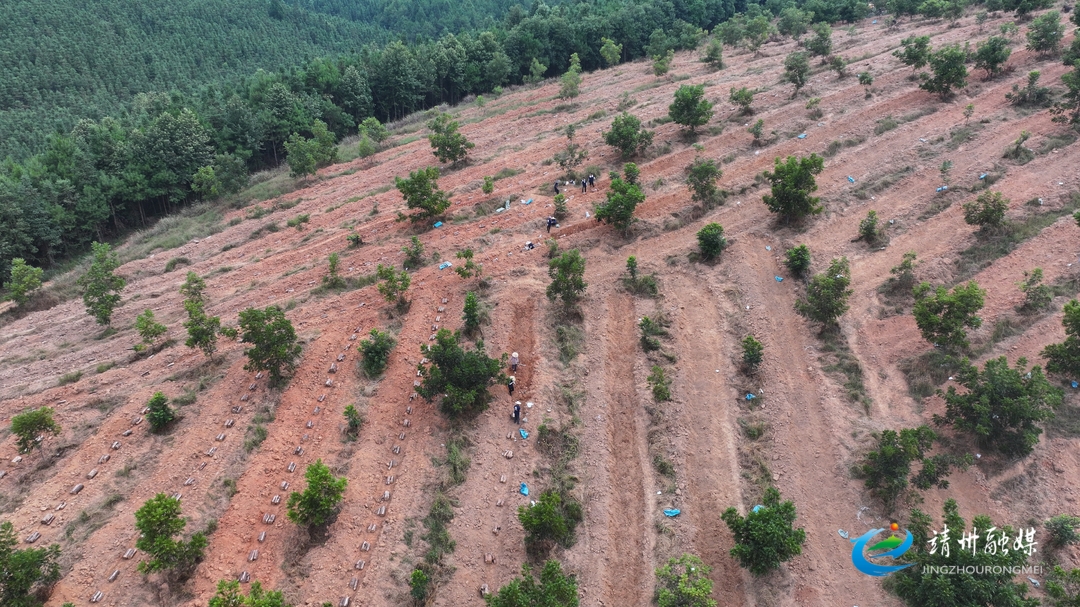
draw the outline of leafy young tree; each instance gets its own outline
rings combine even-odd
[[[635,220],[634,213],[637,205],[644,201],[645,195],[639,185],[632,180],[637,166],[629,163],[624,168],[625,179],[619,177],[617,173],[612,172],[610,186],[606,194],[606,202],[596,205],[594,213],[598,221],[611,224],[617,229],[624,232],[628,230]]]
[[[829,67],[838,74],[838,78],[846,78],[848,62],[841,55],[832,55],[829,59]]]
[[[410,245],[403,247],[402,252],[406,255],[403,263],[406,268],[411,267],[415,269],[424,265],[424,246],[417,236],[413,235],[410,240]]]
[[[739,106],[742,114],[747,115],[754,113],[751,107],[757,89],[749,89],[745,87],[738,89],[731,87],[729,97],[729,101]]]
[[[776,32],[776,28],[772,24],[768,17],[764,15],[759,15],[747,22],[745,29],[745,35],[744,42],[748,50],[756,54],[764,43],[768,41],[770,35]]]
[[[1039,86],[1038,82],[1042,72],[1034,70],[1028,73],[1028,79],[1026,87],[1021,89],[1018,84],[1013,84],[1012,93],[1006,93],[1005,97],[1011,104],[1019,106],[1041,107],[1045,107],[1051,104],[1053,96],[1050,89],[1046,87]]]
[[[415,568],[410,576],[410,595],[417,604],[422,604],[426,599],[429,592],[430,580],[428,575],[420,568]]]
[[[951,425],[959,431],[972,433],[980,448],[997,451],[1009,457],[1022,457],[1031,453],[1043,430],[1035,424],[1053,418],[1055,409],[1062,403],[1063,394],[1061,389],[1051,384],[1038,366],[1027,369],[1027,361],[1023,358],[1018,359],[1015,367],[1010,368],[1007,359],[1003,357],[987,360],[982,371],[966,361],[956,376],[958,384],[966,390],[962,395],[953,385],[945,392],[937,391],[946,403],[945,415],[934,415],[934,423],[940,425]]]
[[[0,603],[6,607],[39,607],[43,604],[37,591],[50,587],[61,578],[59,565],[60,547],[55,543],[46,548],[17,550],[18,541],[12,522],[6,521],[0,524]]]
[[[600,50],[600,55],[604,60],[607,67],[610,67],[618,64],[622,55],[622,45],[617,44],[613,41],[603,36],[601,39],[602,46]]]
[[[524,82],[529,83],[536,83],[542,81],[547,70],[547,66],[541,63],[534,57],[531,61],[528,74],[523,77]]]
[[[346,281],[340,275],[338,269],[340,262],[339,254],[335,252],[328,255],[328,261],[327,274],[323,276],[321,280],[323,285],[330,289],[340,289],[346,287]]]
[[[604,141],[607,145],[617,148],[624,159],[629,159],[642,153],[652,142],[654,133],[643,128],[640,119],[626,112],[624,112],[613,120],[610,131],[603,132]]]
[[[136,318],[135,327],[137,332],[140,336],[144,347],[152,347],[155,342],[168,331],[167,327],[163,324],[156,322],[154,314],[152,310],[148,308]]]
[[[303,492],[291,492],[287,502],[287,517],[295,524],[311,528],[323,526],[332,521],[337,511],[338,505],[342,500],[347,481],[345,477],[335,478],[328,467],[319,458],[315,463],[308,466],[305,472],[306,487]]]
[[[458,131],[459,123],[453,119],[449,113],[441,113],[427,123],[427,128],[433,132],[428,137],[434,155],[439,161],[444,163],[449,162],[455,164],[466,159],[469,150],[475,147],[474,143],[467,140],[465,136]]]
[[[915,508],[911,512],[908,530],[914,537],[913,547],[901,557],[901,561],[915,565],[892,574],[894,592],[910,607],[946,607],[958,605],[1008,605],[1012,607],[1037,607],[1039,600],[1026,597],[1028,584],[1017,582],[1011,568],[1026,565],[1028,558],[1027,551],[1020,549],[996,550],[992,552],[985,549],[989,544],[980,543],[978,550],[964,549],[959,541],[967,529],[964,519],[960,517],[956,501],[950,498],[944,504],[944,523],[950,531],[948,540],[940,537],[931,545],[931,517]],[[995,530],[994,541],[1007,537],[1011,540],[1016,537],[1017,531],[1006,525],[996,525],[988,516],[980,515],[973,518],[972,527],[980,532]],[[975,574],[953,575],[939,572],[939,567],[957,567],[960,572],[976,566]],[[947,550],[943,545],[948,542]]]
[[[687,186],[691,191],[692,200],[701,204],[707,208],[711,208],[721,200],[721,194],[715,183],[723,174],[715,160],[696,157],[692,163],[686,168],[687,176]]]
[[[408,179],[395,178],[395,185],[404,197],[407,208],[417,211],[408,217],[414,222],[422,221],[439,216],[450,207],[449,195],[438,189],[439,168],[434,167],[428,167],[411,173]]]
[[[1036,18],[1029,27],[1026,36],[1028,42],[1027,48],[1043,55],[1056,55],[1060,50],[1061,42],[1064,36],[1065,25],[1061,23],[1060,14],[1056,11],[1049,11]]]
[[[396,343],[389,331],[380,331],[376,328],[372,328],[369,334],[370,338],[362,340],[358,348],[362,355],[362,367],[369,378],[374,378],[382,374],[389,361],[389,356]]]
[[[1073,71],[1062,74],[1061,78],[1066,90],[1062,100],[1054,104],[1050,111],[1053,122],[1073,125],[1080,124],[1080,56],[1073,63]],[[1073,39],[1080,40],[1080,36]]]
[[[725,44],[732,47],[738,46],[745,36],[745,14],[737,14],[739,15],[722,23],[716,29],[716,36]]]
[[[1047,345],[1039,355],[1047,359],[1046,369],[1048,373],[1072,377],[1080,377],[1080,301],[1073,299],[1065,304],[1062,323],[1066,334],[1066,339],[1061,343]]]
[[[893,292],[912,293],[915,285],[915,278],[914,271],[916,264],[916,253],[912,251],[904,253],[901,263],[889,270],[892,275],[888,280],[886,284],[888,289]]]
[[[161,392],[155,392],[147,403],[147,420],[153,432],[159,433],[165,429],[175,418],[175,411],[168,404],[168,398]]]
[[[88,313],[93,316],[99,325],[109,325],[113,311],[119,303],[121,298],[119,294],[126,284],[126,280],[113,273],[120,265],[117,255],[112,252],[109,244],[95,242],[91,245],[93,258],[88,272],[78,280],[78,285],[82,287],[84,304]]]
[[[978,226],[985,231],[999,227],[1004,224],[1006,211],[1009,205],[1009,199],[1004,198],[1000,192],[985,191],[979,195],[975,201],[970,201],[962,205],[965,222],[969,224]]]
[[[473,349],[467,350],[459,345],[460,333],[441,328],[436,334],[434,345],[425,345],[421,347],[422,354],[431,362],[427,365],[418,367],[423,380],[416,392],[429,401],[441,395],[440,411],[452,418],[475,415],[485,410],[491,397],[487,389],[502,377],[501,369],[505,361],[488,357],[482,340],[478,340]]]
[[[801,10],[793,6],[788,6],[781,10],[777,23],[777,29],[780,34],[790,37],[797,41],[800,37],[806,33],[813,18],[813,13]]]
[[[655,76],[661,76],[667,74],[674,57],[674,50],[669,48],[665,54],[652,57],[653,61],[653,72]]]
[[[286,160],[290,169],[290,176],[301,178],[316,174],[317,165],[316,156],[316,142],[307,139],[297,133],[293,133],[283,144],[287,155]]]
[[[873,75],[868,71],[864,71],[857,74],[857,77],[859,84],[868,87],[872,85],[874,81]]]
[[[546,294],[549,300],[561,299],[565,310],[573,309],[582,298],[587,286],[583,279],[585,268],[585,261],[577,248],[563,253],[549,262],[549,276],[553,280],[546,290]]]
[[[565,547],[571,546],[574,542],[575,529],[583,518],[581,505],[572,499],[565,497],[557,491],[549,489],[543,492],[532,506],[519,506],[518,517],[526,533],[525,542],[531,552],[545,554],[556,544]]]
[[[555,154],[554,159],[563,170],[570,170],[584,162],[588,155],[588,151],[578,144],[574,142],[574,137],[576,132],[576,128],[572,123],[566,127],[565,132],[568,140],[567,147],[562,151]]]
[[[671,557],[665,565],[656,570],[657,584],[657,600],[659,607],[716,607],[717,602],[710,598],[712,591],[712,582],[709,576],[711,568],[703,563],[696,555],[684,554],[679,557]]]
[[[251,308],[239,312],[239,326],[242,332],[242,340],[252,346],[243,351],[249,362],[243,368],[250,371],[268,371],[271,386],[282,385],[286,374],[291,374],[295,369],[302,350],[291,322],[286,317],[280,307],[271,305],[262,310]]]
[[[539,584],[533,577],[531,568],[527,563],[522,565],[522,577],[513,579],[493,594],[489,594],[484,597],[487,607],[578,607],[579,603],[576,580],[574,576],[563,573],[560,563],[553,558],[545,562],[539,578]]]
[[[580,94],[581,76],[582,68],[577,53],[572,53],[570,60],[570,67],[564,74],[561,79],[560,91],[558,97],[563,100],[568,100],[576,98]]]
[[[12,417],[11,422],[11,431],[16,437],[16,445],[20,453],[29,453],[32,449],[41,447],[41,442],[37,441],[38,437],[47,434],[58,435],[62,428],[54,421],[53,416],[54,410],[48,407],[42,407],[25,411]]]
[[[979,44],[975,56],[975,69],[982,69],[986,71],[988,80],[993,79],[996,75],[1002,71],[1004,65],[1012,53],[1007,38],[999,36],[993,36],[984,42]]]
[[[136,528],[140,533],[135,546],[152,558],[148,561],[141,561],[138,566],[138,571],[145,574],[165,570],[172,570],[173,574],[180,578],[187,577],[202,557],[207,541],[203,533],[195,533],[188,542],[173,538],[186,528],[186,521],[181,515],[180,500],[159,493],[135,512]]]
[[[406,270],[396,274],[392,266],[386,265],[378,264],[376,271],[376,278],[381,281],[377,288],[387,301],[391,303],[396,303],[397,310],[402,311],[406,309],[409,303],[405,296],[405,294],[411,283],[411,277]]]
[[[184,342],[188,348],[199,348],[208,358],[212,358],[216,351],[217,337],[221,329],[220,318],[207,316],[204,309],[206,301],[204,293],[205,283],[195,272],[188,272],[184,283],[180,289],[180,293],[185,296],[183,305],[188,314],[188,320],[184,322],[184,326],[188,333],[188,339]]]
[[[786,250],[785,255],[785,265],[792,274],[797,277],[803,277],[809,270],[811,263],[811,253],[808,247],[804,243]]]
[[[933,289],[926,281],[914,289],[915,302],[913,314],[924,339],[949,351],[958,351],[966,349],[969,345],[964,327],[975,329],[981,326],[983,320],[977,315],[984,305],[985,290],[981,289],[973,280],[965,285],[956,286],[950,294],[943,285]]]
[[[713,104],[704,98],[704,85],[681,85],[675,93],[675,100],[669,107],[669,115],[674,122],[682,126],[689,128],[692,133],[697,127],[706,124],[713,116]]]
[[[876,246],[881,240],[883,236],[883,231],[879,226],[879,221],[875,210],[870,210],[865,218],[859,224],[859,239],[871,246]]]
[[[44,269],[28,265],[24,259],[16,257],[11,260],[9,280],[3,285],[8,291],[12,300],[19,306],[24,306],[29,300],[31,293],[41,287]]]
[[[902,49],[893,52],[893,55],[901,60],[904,64],[913,68],[913,72],[918,70],[928,64],[931,53],[930,36],[912,36],[901,40]]]
[[[763,344],[752,335],[748,335],[741,341],[742,351],[742,362],[747,371],[751,374],[756,373],[763,359]]]
[[[798,299],[795,304],[796,312],[812,321],[819,322],[826,328],[836,324],[837,319],[849,309],[848,299],[853,292],[850,288],[850,271],[848,259],[844,257],[839,259],[833,259],[826,271],[813,277],[807,286],[806,297]]]
[[[1049,539],[1044,543],[1052,549],[1059,549],[1080,542],[1080,534],[1077,530],[1080,525],[1080,517],[1068,514],[1060,514],[1050,518],[1044,523],[1049,535]]]
[[[384,125],[376,118],[372,116],[364,119],[359,128],[363,134],[365,134],[377,145],[389,138],[390,134]]]
[[[456,258],[465,260],[464,265],[455,268],[455,272],[461,277],[465,279],[475,276],[478,278],[482,275],[482,266],[478,264],[473,260],[474,256],[474,252],[471,248],[467,248],[456,253]]]
[[[1050,286],[1043,284],[1043,272],[1041,268],[1034,268],[1030,273],[1025,270],[1024,275],[1025,280],[1017,284],[1019,288],[1025,295],[1025,300],[1017,310],[1023,313],[1035,313],[1049,308],[1053,298],[1053,291]]]
[[[343,414],[346,423],[345,434],[348,440],[355,441],[358,437],[359,433],[364,421],[364,417],[356,408],[354,404],[348,404],[344,410]]]
[[[832,51],[831,28],[827,22],[820,22],[813,25],[811,29],[815,34],[805,45],[808,51],[814,56],[821,56],[823,64]]]
[[[221,580],[218,584],[215,596],[210,599],[208,607],[292,607],[292,605],[286,602],[283,593],[279,591],[269,591],[263,590],[261,583],[257,581],[252,581],[249,593],[245,595],[241,590],[239,581],[233,580]]]
[[[723,250],[727,246],[727,242],[723,235],[723,227],[718,223],[713,222],[706,225],[698,231],[696,235],[699,249],[702,259],[707,260],[712,260],[719,256]]]
[[[1050,600],[1049,607],[1075,607],[1080,604],[1080,569],[1073,569],[1067,570],[1059,565],[1055,565],[1046,579],[1046,593]]]
[[[714,37],[710,41],[706,46],[701,61],[714,70],[721,70],[724,66],[723,60],[722,43],[718,38]]]
[[[868,452],[860,470],[865,477],[865,485],[874,495],[882,500],[887,511],[892,511],[897,501],[908,488],[912,461],[923,461],[927,453],[937,438],[937,434],[926,425],[910,429],[903,429],[898,432],[891,430],[884,430],[878,437],[878,443],[875,450]]]
[[[463,330],[466,335],[471,335],[476,333],[479,329],[482,317],[478,298],[474,292],[470,291],[466,293],[463,310]]]
[[[731,506],[720,516],[734,534],[735,546],[730,550],[731,555],[753,574],[759,576],[779,568],[780,564],[800,554],[806,535],[803,529],[795,529],[796,509],[791,501],[780,502],[780,495],[777,489],[770,487],[765,491],[761,508],[750,512],[744,517],[739,515],[737,510]]]
[[[822,210],[819,198],[810,195],[818,188],[814,176],[823,171],[823,159],[812,153],[809,157],[797,158],[789,155],[783,164],[778,156],[774,162],[774,172],[765,171],[763,176],[771,182],[771,194],[763,195],[763,201],[770,211],[778,214],[785,223],[810,215],[819,214]]]
[[[785,57],[783,79],[795,86],[792,98],[796,96],[801,88],[806,85],[810,74],[810,67],[805,53],[801,52],[794,52]]]
[[[919,87],[929,92],[938,94],[942,100],[948,99],[952,94],[954,88],[962,89],[967,87],[967,69],[965,65],[967,54],[959,45],[950,45],[933,52],[927,60],[934,76],[923,75],[924,82]]]
[[[493,193],[494,189],[494,180],[492,176],[485,176],[483,183],[482,190],[484,194],[489,194]]]

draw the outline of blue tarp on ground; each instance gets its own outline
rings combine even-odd
[[[434,228],[438,228],[442,226],[443,224],[441,221],[440,222],[436,222],[433,226]]]
[[[777,276],[773,277],[775,278],[776,282],[781,282],[783,281],[783,277]]]
[[[518,430],[522,439],[527,439],[529,435],[529,433],[524,429],[522,428]]]
[[[678,509],[664,509],[663,514],[668,517],[673,517],[677,516],[682,512]]]
[[[529,490],[526,484],[521,482],[520,487],[520,493],[525,496],[529,495]]]
[[[855,183],[855,179],[852,177],[851,176],[847,176],[847,180],[851,183]]]

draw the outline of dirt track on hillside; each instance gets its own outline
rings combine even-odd
[[[1061,130],[1044,111],[1018,114],[1003,96],[1029,69],[1040,69],[1044,85],[1057,86],[1064,66],[1017,48],[1008,63],[1011,72],[989,83],[973,73],[966,93],[945,104],[919,90],[891,52],[905,36],[930,33],[935,44],[987,38],[968,16],[955,28],[933,22],[906,23],[892,31],[864,20],[854,36],[834,29],[836,51],[876,76],[871,100],[852,76],[842,80],[816,63],[806,95],[821,97],[822,117],[813,119],[778,76],[793,42],[769,43],[758,56],[729,51],[724,71],[711,74],[692,54],[678,54],[669,77],[656,79],[641,62],[584,75],[582,94],[569,110],[554,111],[558,83],[510,91],[487,104],[454,109],[475,149],[468,167],[444,173],[439,187],[452,193],[454,221],[417,233],[428,251],[455,262],[456,251],[472,246],[492,285],[483,296],[491,317],[482,334],[489,354],[521,353],[515,397],[495,385],[491,409],[463,428],[471,464],[466,482],[446,490],[455,503],[453,572],[437,589],[434,605],[480,605],[479,586],[496,589],[518,574],[526,557],[516,510],[530,500],[517,491],[524,481],[535,495],[546,486],[547,460],[508,418],[513,401],[532,402],[522,426],[532,433],[543,421],[576,426],[582,449],[572,465],[585,515],[575,546],[554,552],[579,581],[583,605],[649,605],[656,587],[653,570],[671,556],[692,551],[713,568],[714,596],[721,605],[898,605],[877,582],[850,569],[850,545],[836,530],[860,534],[888,516],[849,471],[869,447],[874,431],[925,424],[943,403],[912,400],[898,362],[928,349],[909,314],[890,314],[878,289],[907,250],[918,251],[920,279],[951,283],[958,253],[976,241],[959,208],[982,173],[1005,173],[992,187],[1010,197],[1012,218],[1058,206],[1080,187],[1075,143],[1018,167],[1000,154],[1025,129],[1033,150]],[[330,252],[340,252],[345,277],[369,275],[378,263],[400,265],[412,228],[393,219],[404,206],[396,189],[378,193],[397,176],[435,163],[424,138],[324,171],[310,185],[282,198],[299,204],[121,267],[129,283],[107,339],[75,300],[3,325],[0,336],[0,421],[28,407],[53,406],[64,431],[45,445],[63,450],[47,469],[33,471],[44,455],[34,453],[15,465],[14,438],[0,434],[0,514],[24,538],[34,531],[64,547],[65,574],[48,603],[85,605],[97,590],[105,594],[100,606],[205,605],[218,581],[247,574],[303,606],[350,597],[353,605],[406,604],[408,574],[424,552],[422,522],[445,471],[447,423],[434,404],[411,398],[421,353],[436,327],[459,328],[464,294],[476,285],[431,262],[413,273],[410,312],[392,319],[374,285],[337,295],[313,295]],[[277,393],[243,367],[242,344],[222,343],[216,364],[179,343],[148,359],[132,356],[134,317],[149,306],[182,343],[179,288],[187,269],[207,277],[210,311],[233,325],[239,309],[281,304],[304,342],[303,361],[287,388]],[[951,477],[949,490],[927,490],[922,509],[937,516],[946,498],[956,497],[966,518],[980,512],[1011,525],[1075,510],[1080,454],[1075,438],[1055,430],[1044,436],[1032,457],[1013,463],[988,459]],[[698,151],[670,123],[655,126],[657,143],[671,152],[639,163],[647,197],[629,238],[585,216],[604,195],[616,154],[601,141],[624,91],[638,102],[630,111],[644,120],[662,118],[677,86],[704,83],[723,133],[702,133]],[[562,250],[578,247],[587,260],[583,352],[567,367],[558,361],[543,246],[523,251],[524,242],[543,243],[556,167],[542,164],[566,143],[556,129],[580,121],[577,138],[601,170],[599,188],[586,194],[568,186],[571,216],[552,232]],[[854,295],[840,328],[862,368],[869,406],[851,403],[813,328],[791,309],[803,288],[781,265],[783,250],[801,242],[811,246],[816,272],[841,255],[851,260]],[[191,531],[218,521],[204,561],[187,587],[167,589],[156,576],[144,581],[123,553],[136,542],[133,511],[157,492],[180,493]],[[795,503],[808,539],[802,555],[758,581],[730,560],[731,535],[718,516],[730,505],[746,513],[769,482]],[[980,344],[1023,298],[1015,286],[1025,270],[1041,266],[1048,282],[1077,274],[1077,226],[1066,216],[972,277],[988,292]],[[828,158],[818,181],[826,212],[799,229],[775,225],[753,180],[777,156],[822,153],[832,140],[866,138]],[[304,539],[284,514],[288,493],[303,487],[303,469],[318,458],[349,478],[343,507],[325,542],[300,551]],[[669,319],[673,401],[661,406],[663,427],[653,425],[647,376],[656,361],[642,354],[636,323],[658,304]],[[724,160],[721,187],[732,192],[725,205],[693,219],[683,171],[696,155]],[[1063,337],[1059,298],[1053,311],[982,355],[1037,360],[1041,347]],[[153,391],[179,397],[189,387],[198,393],[170,433],[156,437],[136,418]],[[357,373],[357,344],[372,327],[393,329],[398,343],[384,377],[374,381]],[[731,245],[716,265],[690,263],[695,231],[710,220],[722,223]],[[659,278],[662,300],[633,297],[618,285],[629,254]],[[859,221],[873,208],[887,224],[889,243],[882,251],[854,241]],[[739,341],[750,332],[765,344],[765,363],[755,379],[738,371]],[[342,441],[342,410],[355,403],[367,417],[358,442]],[[727,90],[757,86],[753,117],[736,117]],[[753,148],[743,125],[760,117],[779,139],[763,149]],[[562,406],[557,384],[576,381],[584,396],[576,415]],[[301,213],[312,216],[304,231],[251,232]],[[258,415],[269,433],[260,448],[247,453],[244,436]],[[491,197],[480,193],[481,178],[506,168],[524,172],[498,181]],[[875,136],[877,120],[936,109]],[[475,216],[475,204],[512,198],[508,212]],[[675,481],[667,482],[652,466],[657,452],[675,464]],[[943,159],[954,161],[949,194],[936,194]],[[762,439],[748,439],[738,420],[753,418],[766,424]],[[863,199],[857,188],[894,173],[895,182]],[[163,274],[167,259],[188,256],[191,267]],[[344,237],[354,228],[368,244],[348,250]],[[954,146],[950,133],[967,125],[973,137]],[[83,379],[57,387],[58,376],[77,370]],[[743,397],[749,389],[761,397],[752,410]],[[951,206],[930,217],[926,211],[944,201]],[[661,511],[673,506],[683,513],[670,520]]]

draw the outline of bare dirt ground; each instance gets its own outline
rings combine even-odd
[[[1061,206],[1080,187],[1074,143],[1020,166],[1001,158],[1002,150],[1026,129],[1032,150],[1064,131],[1043,112],[1017,112],[1003,97],[1032,68],[1042,71],[1042,84],[1057,87],[1064,65],[1016,47],[1004,76],[989,82],[973,72],[968,89],[946,104],[920,90],[891,53],[908,35],[931,34],[934,44],[983,40],[1001,23],[978,27],[970,15],[954,27],[931,21],[906,22],[891,30],[867,20],[833,33],[835,51],[874,74],[873,92],[816,64],[807,90],[795,100],[779,77],[793,41],[770,42],[758,55],[727,51],[725,70],[710,73],[694,54],[677,55],[670,76],[655,78],[641,62],[584,75],[582,95],[567,106],[555,98],[558,82],[509,91],[484,106],[453,109],[475,147],[468,167],[444,173],[439,186],[453,195],[452,219],[439,229],[417,231],[393,219],[404,207],[392,178],[435,163],[425,139],[390,146],[372,158],[330,167],[304,187],[263,206],[299,201],[258,220],[230,209],[224,230],[122,266],[129,283],[112,323],[119,333],[103,338],[77,299],[3,324],[0,332],[0,421],[29,407],[52,406],[64,432],[15,464],[15,440],[0,433],[0,515],[24,538],[34,531],[63,547],[64,576],[48,603],[85,605],[100,590],[104,606],[205,605],[218,581],[247,574],[300,604],[407,605],[407,576],[424,551],[422,520],[444,478],[448,424],[433,404],[411,398],[420,352],[437,327],[459,328],[464,294],[476,284],[430,263],[414,271],[410,312],[392,317],[374,286],[332,295],[314,295],[330,252],[340,252],[345,276],[358,279],[381,263],[399,265],[411,234],[444,259],[472,246],[492,284],[483,297],[491,317],[482,333],[488,352],[521,354],[515,397],[495,385],[491,409],[459,430],[470,440],[468,479],[445,490],[454,503],[452,572],[437,585],[434,605],[480,605],[479,586],[496,589],[519,573],[526,556],[516,510],[530,501],[518,489],[543,490],[551,462],[508,419],[513,400],[522,400],[528,432],[545,422],[574,428],[582,447],[570,466],[585,513],[575,546],[554,553],[578,579],[583,605],[648,605],[656,591],[653,571],[669,557],[692,551],[713,568],[714,596],[721,605],[898,605],[877,581],[853,571],[839,528],[857,535],[888,518],[849,471],[867,451],[874,431],[928,423],[941,401],[912,399],[898,363],[928,349],[908,312],[897,314],[877,290],[907,250],[919,253],[919,279],[953,284],[960,252],[976,241],[959,208],[982,173],[993,173],[1014,218]],[[1080,449],[1067,423],[1050,429],[1032,456],[1014,463],[988,459],[951,477],[950,489],[926,491],[922,509],[938,515],[942,501],[955,496],[965,518],[981,512],[1014,526],[1076,509]],[[206,277],[211,311],[233,325],[239,309],[281,304],[304,342],[303,362],[285,390],[275,391],[243,367],[242,344],[223,343],[216,362],[184,347],[179,288],[187,269]],[[703,83],[717,113],[693,146],[672,123],[656,125],[656,142],[670,151],[639,163],[648,197],[628,238],[585,217],[603,197],[618,155],[601,142],[624,92],[643,121],[663,118],[677,86]],[[1015,286],[1025,270],[1041,266],[1048,282],[1076,276],[1077,226],[1065,216],[971,277],[989,292],[975,342],[988,344],[982,355],[1036,360],[1043,345],[1062,339],[1060,304],[1016,335],[991,342],[992,330],[1023,298]],[[543,163],[566,144],[559,129],[572,122],[601,175],[597,192],[569,190],[571,217],[552,233],[562,250],[580,247],[587,261],[582,351],[566,366],[556,349],[544,249],[522,250],[526,241],[542,243],[557,167]],[[792,312],[802,287],[782,266],[782,251],[800,242],[810,245],[818,272],[834,257],[850,258],[855,292],[841,330],[862,371],[868,406],[851,402],[814,328]],[[193,580],[176,589],[134,571],[140,556],[123,559],[136,540],[133,511],[156,493],[181,494],[189,531],[218,525]],[[753,579],[727,556],[733,539],[718,515],[730,505],[747,512],[770,483],[795,503],[808,538],[803,554],[763,580]],[[799,228],[779,226],[766,210],[754,178],[778,157],[824,152],[831,141],[847,141],[817,178],[826,212]],[[324,542],[311,544],[286,518],[284,502],[317,458],[349,479],[341,512]],[[637,320],[658,311],[668,319],[672,402],[654,405],[646,379],[657,359],[641,352]],[[698,155],[723,160],[726,205],[695,217],[683,170]],[[374,327],[394,330],[398,343],[384,377],[372,381],[357,372],[357,343]],[[156,436],[135,420],[153,392],[196,395],[170,433]],[[179,342],[152,357],[134,357],[134,317],[150,307]],[[716,264],[691,263],[695,231],[711,220],[722,223],[731,245]],[[629,254],[660,280],[661,300],[631,296],[618,283]],[[738,371],[739,341],[751,332],[765,344],[765,364],[753,380]],[[886,222],[889,243],[882,251],[851,240],[870,208]],[[752,117],[742,117],[726,100],[731,86],[759,88]],[[343,408],[355,403],[367,418],[358,442],[342,441]],[[753,148],[744,123],[761,118],[778,136],[767,148]],[[252,231],[302,213],[312,216],[304,230]],[[493,196],[480,194],[481,178],[504,169],[521,172],[498,181]],[[954,161],[950,192],[940,196],[937,166]],[[474,206],[511,198],[508,212],[477,215]],[[584,394],[571,411],[559,386],[570,386]],[[166,260],[186,256],[193,265],[165,274]],[[244,448],[258,425],[268,432],[260,447]],[[344,236],[355,229],[367,244],[348,250]],[[653,466],[658,455],[674,464],[673,479]],[[888,115],[901,124],[879,135],[873,129]],[[1075,420],[1076,396],[1070,391],[1062,417]],[[821,117],[810,118],[804,104],[820,96]],[[752,441],[742,427],[762,423],[764,436]],[[399,124],[392,145],[420,128]],[[58,387],[59,376],[77,371],[82,379]],[[676,519],[662,516],[664,507],[683,511]]]

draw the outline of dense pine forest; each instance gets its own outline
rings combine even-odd
[[[775,35],[774,17],[784,22],[851,21],[865,16],[870,6],[857,0],[767,0],[763,5],[739,0],[589,0],[551,4],[536,0],[527,8],[501,0],[392,2],[387,0],[214,0],[121,2],[117,0],[15,0],[0,5],[0,31],[7,45],[0,52],[0,152],[9,155],[0,170],[0,276],[6,277],[14,257],[43,268],[87,249],[91,241],[111,238],[201,198],[229,193],[245,186],[248,173],[279,165],[286,159],[285,143],[291,136],[337,138],[356,133],[363,120],[393,121],[419,110],[566,72],[575,53],[585,71],[602,67],[601,49],[609,38],[620,62],[698,46],[713,27],[726,44],[737,44],[752,30]],[[887,7],[899,16],[932,4],[965,5],[964,0],[892,1]],[[1006,11],[1009,0],[994,0]]]

